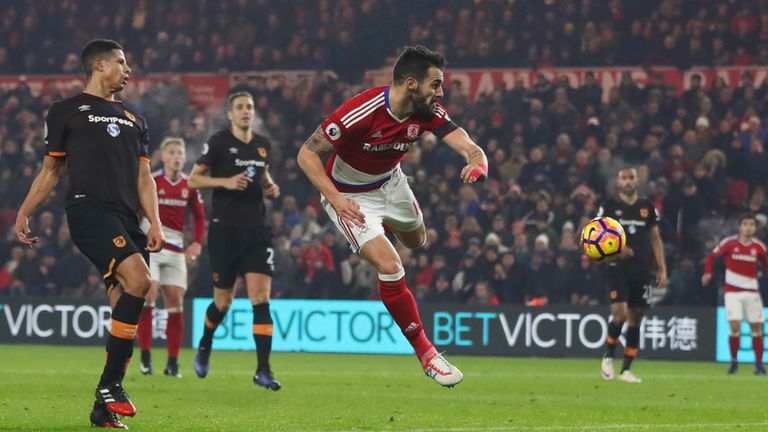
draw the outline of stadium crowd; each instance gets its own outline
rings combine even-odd
[[[534,67],[620,65],[734,65],[768,64],[768,1],[666,0],[516,0],[428,0],[408,3],[408,12],[403,14],[401,0],[296,0],[280,2],[265,0],[194,0],[113,2],[106,0],[95,0],[84,3],[73,0],[6,0],[0,18],[0,73],[78,73],[78,51],[93,35],[117,34],[130,49],[129,61],[138,72],[298,69],[334,69],[351,82],[359,81],[363,70],[387,65],[387,55],[394,55],[397,48],[407,43],[428,45],[447,55],[453,66],[472,67],[505,66]],[[370,57],[372,39],[376,41],[377,56]]]
[[[624,163],[638,166],[644,189],[662,215],[661,233],[668,253],[670,283],[662,301],[669,304],[715,304],[715,283],[704,289],[699,282],[703,258],[718,238],[735,231],[734,216],[748,210],[758,214],[763,239],[768,215],[765,192],[768,181],[765,120],[768,113],[768,86],[747,74],[733,87],[720,80],[705,88],[695,78],[680,97],[659,79],[641,87],[627,73],[608,96],[590,75],[576,88],[564,77],[550,83],[543,75],[531,86],[499,87],[471,102],[456,82],[442,102],[456,123],[462,125],[489,154],[490,180],[468,187],[458,181],[462,160],[432,137],[424,137],[403,165],[422,208],[428,231],[428,247],[412,251],[400,249],[411,289],[420,301],[473,303],[595,304],[608,302],[600,267],[580,254],[577,229],[595,213],[601,197],[614,192],[611,181]],[[245,70],[274,68],[333,68],[341,77],[319,76],[305,93],[268,87],[263,79],[250,79],[234,90],[248,90],[256,97],[259,131],[269,137],[276,152],[271,172],[282,189],[282,198],[269,205],[276,246],[275,297],[374,298],[377,272],[349,250],[319,207],[319,197],[295,164],[295,153],[312,131],[336,106],[362,88],[359,70],[381,66],[360,53],[366,31],[391,31],[391,1],[340,2],[194,2],[195,8],[182,8],[182,2],[128,2],[115,6],[97,0],[88,14],[75,2],[12,2],[0,21],[0,73],[78,72],[77,60],[68,59],[93,34],[123,33],[131,62],[142,72]],[[456,2],[416,2],[413,8],[432,19],[425,24],[403,22],[404,40],[382,41],[382,53],[411,41],[443,48],[453,66],[537,66],[555,51],[561,55],[550,65],[666,63],[654,54],[675,47],[673,60],[693,58],[693,39],[708,47],[719,39],[732,55],[722,64],[739,64],[738,53],[744,51],[759,63],[768,37],[768,2],[744,6],[741,2],[483,1],[469,14]],[[53,88],[36,97],[25,84],[0,90],[0,271],[0,295],[91,295],[103,291],[100,276],[72,244],[63,215],[65,181],[48,205],[36,214],[31,227],[41,239],[39,248],[23,248],[15,242],[11,225],[44,155],[43,114],[53,101],[62,97]],[[153,148],[166,134],[186,138],[190,167],[208,136],[226,126],[223,115],[192,107],[185,87],[172,76],[126,101],[149,119]],[[206,252],[191,268],[190,296],[211,294]],[[91,17],[74,25],[75,13]],[[122,10],[114,14],[99,13],[111,6]],[[616,50],[635,41],[639,48]],[[452,25],[454,32],[438,31]],[[191,16],[204,18],[191,24]]]

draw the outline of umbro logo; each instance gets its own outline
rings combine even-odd
[[[382,136],[382,131],[379,130],[372,135],[371,134],[371,138],[381,138]]]
[[[238,154],[238,149],[234,147],[230,147],[229,149],[229,153],[232,154]]]
[[[91,110],[91,106],[89,105],[82,105],[78,107],[78,109],[80,112],[89,111]]]

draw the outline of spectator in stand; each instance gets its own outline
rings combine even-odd
[[[496,305],[500,304],[498,297],[494,294],[488,282],[483,280],[475,283],[474,288],[474,293],[467,302],[467,304],[472,305],[482,305],[486,306],[491,305]]]
[[[305,298],[333,298],[336,288],[333,284],[336,267],[331,252],[323,242],[318,234],[311,238],[311,242],[303,251],[299,263],[299,267],[305,271]]]

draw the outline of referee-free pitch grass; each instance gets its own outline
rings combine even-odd
[[[751,375],[751,365],[744,365],[736,376],[726,376],[724,365],[711,363],[666,362],[638,360],[633,369],[645,382],[638,385],[602,381],[599,372],[599,359],[542,359],[449,357],[465,374],[465,382],[452,389],[442,388],[423,375],[413,356],[345,355],[294,353],[274,353],[272,365],[284,388],[277,393],[253,386],[251,379],[256,359],[253,352],[213,352],[209,377],[199,380],[191,369],[192,350],[184,350],[181,355],[182,380],[161,375],[166,352],[157,348],[154,353],[155,376],[141,376],[136,362],[131,364],[124,385],[138,409],[137,417],[123,419],[131,430],[150,431],[515,431],[768,431],[768,378]],[[0,345],[0,431],[38,430],[87,431],[94,388],[104,360],[103,348],[15,345]]]

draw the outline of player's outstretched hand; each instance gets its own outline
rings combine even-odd
[[[186,248],[185,255],[187,261],[194,261],[198,258],[201,253],[201,244],[198,242],[194,242]]]
[[[712,274],[710,273],[704,273],[701,278],[701,282],[703,286],[704,286],[708,285],[711,280],[712,276]]]
[[[331,202],[332,205],[343,223],[351,223],[362,229],[365,225],[365,215],[360,210],[359,204],[354,200],[343,197],[340,197],[337,202]]]
[[[30,247],[31,247],[39,241],[39,238],[31,235],[31,231],[29,227],[29,222],[27,217],[19,213],[17,216],[15,227],[15,234],[18,241]]]
[[[477,181],[484,181],[487,177],[488,173],[488,169],[486,165],[477,163],[470,163],[465,166],[462,170],[460,176],[464,183],[473,183]]]
[[[634,252],[632,248],[628,246],[625,246],[622,250],[619,255],[619,258],[622,259],[630,258],[634,256]]]
[[[279,197],[280,195],[280,189],[278,185],[274,183],[268,183],[264,185],[264,196],[275,199]]]
[[[160,251],[163,247],[165,243],[165,239],[162,231],[159,226],[155,225],[151,225],[147,233],[147,239],[148,237],[147,245],[145,249],[150,252],[156,252]]]
[[[667,275],[666,271],[658,271],[656,277],[656,286],[658,287],[662,287],[666,286],[667,282]]]
[[[223,185],[226,189],[231,190],[236,190],[241,191],[246,189],[249,183],[253,182],[253,179],[247,175],[245,171],[241,173],[231,177],[225,179]]]

